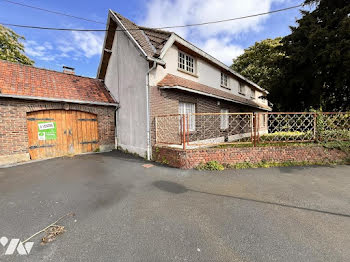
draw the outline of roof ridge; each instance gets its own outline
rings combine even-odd
[[[40,67],[37,67],[32,65],[22,64],[18,62],[16,62],[0,59],[0,64],[1,62],[8,63],[16,65],[28,67],[40,70],[53,72],[66,75],[70,75],[71,76],[85,78],[100,81],[99,79],[91,77],[79,75],[73,74],[69,74],[59,71],[51,69],[44,68]]]
[[[111,10],[119,21],[120,21],[125,28],[126,30],[132,37],[140,46],[143,51],[148,55],[153,57],[155,53],[156,55],[156,49],[154,45],[153,45],[148,37],[144,31],[135,23],[129,19],[125,17],[119,13],[113,10]],[[129,27],[135,27],[134,29]],[[146,45],[145,41],[146,42],[148,43]]]
[[[139,27],[137,24],[132,21],[121,14],[113,10],[112,10],[118,17],[120,19],[119,17],[121,17],[121,18],[126,20],[134,25],[134,26]],[[128,29],[127,27],[126,29]]]
[[[155,28],[143,26],[137,26],[141,29],[144,30],[148,30],[157,32],[167,34],[171,34],[174,32],[164,30],[162,29]]]

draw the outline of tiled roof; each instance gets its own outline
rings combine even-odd
[[[114,12],[118,18],[127,30],[137,42],[145,52],[147,55],[152,57],[155,53],[155,50],[150,41],[142,30],[139,30],[139,27],[134,23],[120,14],[115,12]]]
[[[158,57],[162,48],[171,35],[171,32],[139,26],[134,23],[120,14],[114,11],[115,14],[124,26],[145,52],[148,56],[153,57]]]
[[[272,110],[269,106],[259,103],[253,101],[236,95],[230,93],[225,91],[222,91],[218,89],[205,85],[180,77],[171,74],[167,74],[158,84],[159,87],[166,86],[172,87],[177,86],[178,86],[209,94],[228,99],[236,101],[240,103],[246,104],[251,106],[256,107],[262,108],[268,110]]]
[[[165,44],[167,42],[171,35],[171,32],[166,31],[162,30],[144,27],[139,26],[140,30],[141,28],[147,36],[151,42],[151,43],[156,50],[156,53],[153,55],[157,57],[159,56],[161,51]]]
[[[76,100],[90,102],[116,103],[107,90],[103,83],[99,80],[45,69],[38,68],[11,62],[0,60],[0,94],[9,95],[50,98],[66,100]]]

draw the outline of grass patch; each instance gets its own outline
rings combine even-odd
[[[320,144],[324,147],[330,149],[336,149],[344,151],[346,151],[350,152],[350,141],[329,141],[331,142],[322,143]]]
[[[245,162],[233,164],[222,164],[216,161],[210,161],[206,163],[202,163],[195,168],[198,170],[217,170],[221,171],[227,169],[236,169],[259,168],[282,167],[305,166],[315,165],[322,166],[328,166],[340,164],[350,164],[350,157],[349,159],[336,161],[303,161],[299,162],[295,161],[277,162],[267,161],[262,161],[258,163]]]
[[[262,161],[258,163],[252,163],[246,162],[234,164],[229,164],[225,165],[225,168],[230,169],[237,169],[256,168],[260,168],[281,167],[288,167],[299,166],[320,165],[333,165],[339,163],[337,162],[332,162],[324,161],[314,162],[302,161],[300,162],[294,161],[278,162],[266,161]]]
[[[216,161],[210,161],[206,163],[202,163],[200,164],[195,168],[198,170],[208,170],[215,171],[213,170],[221,171],[225,169],[224,165],[223,165]]]
[[[317,144],[313,142],[279,142],[275,143],[267,142],[260,143],[262,142],[258,143],[256,147],[265,147],[274,146],[278,147],[291,146],[317,146]],[[253,147],[253,144],[241,144],[237,143],[239,144],[228,144],[218,145],[211,148],[236,148]]]

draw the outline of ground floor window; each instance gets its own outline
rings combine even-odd
[[[188,130],[191,131],[195,131],[195,115],[193,115],[195,112],[195,104],[193,103],[179,102],[179,114],[188,114]]]
[[[221,109],[220,114],[221,112],[220,119],[220,128],[224,130],[228,128],[229,124],[228,125],[229,121],[229,114],[228,116],[229,110],[227,109]]]

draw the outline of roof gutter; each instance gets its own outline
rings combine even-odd
[[[68,103],[83,104],[92,105],[109,106],[113,106],[119,108],[119,104],[117,103],[111,103],[99,102],[89,101],[75,100],[67,99],[51,98],[39,97],[31,96],[11,95],[4,94],[0,94],[0,98],[9,98],[27,100],[34,100],[52,102],[63,102]]]
[[[151,143],[150,124],[150,109],[149,90],[150,89],[149,78],[150,72],[156,68],[157,66],[157,62],[153,62],[153,64],[151,68],[150,67],[146,73],[146,114],[146,124],[147,142],[147,160],[151,160]]]
[[[273,109],[269,109],[261,107],[260,107],[257,105],[255,106],[248,103],[241,102],[236,100],[223,97],[216,95],[203,92],[180,86],[162,86],[158,88],[165,89],[177,89],[194,93],[202,95],[219,99],[223,100],[240,104],[246,105],[268,111],[270,111]]]
[[[164,67],[165,67],[166,64],[163,60],[154,58],[152,57],[147,56],[147,60],[151,62],[154,62]]]

